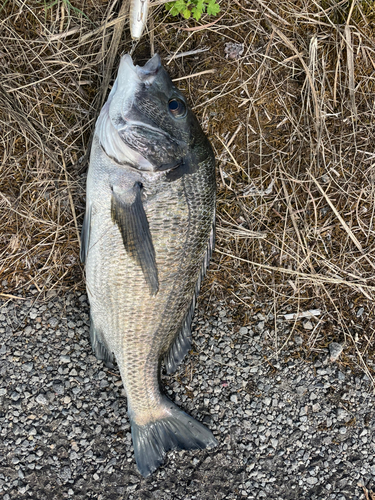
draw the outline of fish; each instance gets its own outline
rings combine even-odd
[[[214,248],[216,183],[215,178],[215,157],[209,141],[182,93],[175,87],[157,54],[142,66],[134,65],[130,54],[121,57],[117,77],[96,123],[87,178],[86,207],[81,236],[81,260],[85,265],[87,293],[90,305],[90,339],[95,356],[112,368],[115,359],[119,368],[127,400],[127,406],[136,463],[140,473],[146,478],[163,463],[167,450],[213,448],[218,442],[209,429],[183,411],[163,394],[160,384],[160,374],[163,363],[168,374],[175,371],[191,347],[191,324],[199,290]]]
[[[142,35],[147,22],[149,6],[149,0],[131,0],[130,4],[129,21],[131,35],[132,39],[136,41],[140,39]]]

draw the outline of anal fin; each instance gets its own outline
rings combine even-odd
[[[93,351],[97,359],[103,360],[108,368],[114,368],[113,360],[114,362],[114,356],[108,348],[103,338],[101,333],[95,326],[91,316],[90,317],[90,339]]]
[[[91,221],[91,212],[92,208],[90,203],[87,203],[87,205],[82,228],[81,233],[81,237],[80,260],[84,264],[86,260],[89,248],[90,233]]]

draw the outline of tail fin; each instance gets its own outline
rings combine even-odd
[[[180,409],[165,397],[164,400],[166,418],[153,421],[145,425],[138,425],[133,421],[130,414],[132,438],[136,462],[140,473],[146,478],[163,463],[165,454],[169,450],[182,449],[186,450],[193,449],[202,449],[216,446],[217,442],[212,433],[203,425]]]

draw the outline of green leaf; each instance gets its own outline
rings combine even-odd
[[[219,5],[216,2],[216,0],[209,0],[209,2],[207,8],[207,13],[210,15],[216,16],[220,11],[221,10]]]
[[[186,8],[186,2],[183,0],[176,0],[176,1],[172,3],[174,4],[171,10],[171,14],[173,15],[177,15],[183,12]]]
[[[172,6],[170,12],[170,13],[172,16],[176,16],[179,15],[180,12],[179,11],[176,7],[177,6]]]
[[[205,11],[205,1],[203,0],[198,0],[195,2],[193,3],[196,3],[196,9],[198,9],[201,13]]]
[[[202,13],[202,11],[197,7],[196,7],[192,9],[192,14],[195,20],[196,19],[198,21],[200,20]]]
[[[176,16],[180,14],[186,19],[188,19],[192,16],[198,21],[201,17],[203,13],[207,11],[208,14],[216,16],[217,13],[220,12],[220,7],[217,2],[217,0],[175,0],[177,1],[165,3],[166,10],[170,12],[171,15]]]

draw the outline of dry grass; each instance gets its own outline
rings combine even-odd
[[[375,151],[374,128],[375,100],[375,1],[307,0],[303,1],[221,0],[222,18],[202,18],[200,30],[193,23],[167,17],[162,6],[154,7],[148,31],[136,48],[130,42],[124,2],[4,1],[0,19],[1,102],[0,277],[2,295],[21,295],[34,286],[43,294],[52,289],[84,288],[79,257],[78,233],[83,219],[85,176],[91,132],[122,52],[134,51],[134,58],[142,64],[156,50],[166,62],[170,73],[187,95],[213,143],[218,161],[218,216],[217,249],[202,295],[234,299],[238,320],[246,323],[254,298],[271,301],[273,314],[322,309],[309,332],[298,318],[292,328],[304,338],[308,354],[316,355],[332,341],[346,342],[341,363],[364,370],[373,377],[374,342],[375,252],[374,226],[375,206]],[[228,42],[244,45],[239,59],[226,58],[225,46]],[[209,50],[181,58],[175,55],[204,48]]]

